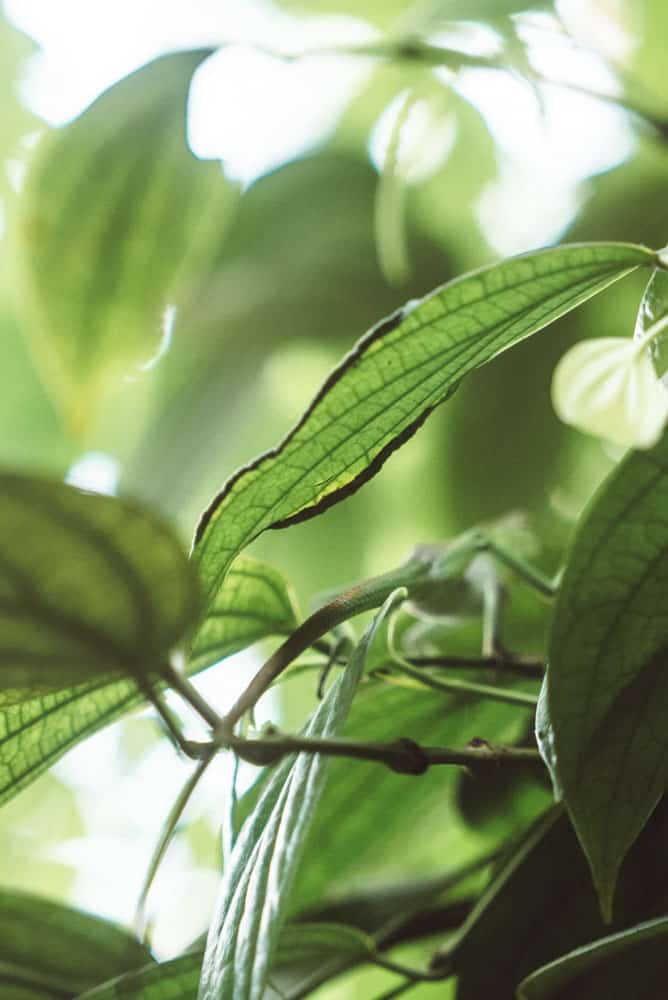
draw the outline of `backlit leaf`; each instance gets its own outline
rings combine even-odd
[[[644,248],[622,244],[592,244],[560,247],[513,258],[452,281],[380,323],[364,337],[328,378],[302,418],[281,444],[232,476],[203,516],[194,543],[208,603],[212,601],[235,554],[267,528],[284,526],[314,516],[352,493],[377,472],[387,458],[419,428],[434,407],[450,396],[465,375],[511,346],[540,329],[637,267],[651,265],[655,256]]]
[[[96,678],[73,687],[36,696],[25,695],[17,704],[11,691],[5,698],[0,690],[0,804],[12,797],[52,765],[77,743],[141,704],[144,697],[132,679],[114,680]],[[196,634],[192,655],[187,665],[187,672],[191,674],[266,636],[289,631],[296,624],[295,609],[290,588],[279,573],[264,563],[243,556],[232,566],[209,617],[202,623]]]
[[[235,561],[205,618],[196,631],[189,657],[189,670],[202,669],[268,636],[290,633],[298,624],[295,600],[286,582],[279,572],[262,562],[243,556]]]

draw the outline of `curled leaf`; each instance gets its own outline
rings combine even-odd
[[[630,339],[614,337],[588,340],[578,343],[563,356],[554,373],[552,385],[552,398],[555,411],[563,421],[587,433],[594,434],[623,447],[650,448],[659,440],[668,416],[668,395],[659,380],[647,351],[639,350],[638,343]]]

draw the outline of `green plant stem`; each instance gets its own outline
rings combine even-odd
[[[437,679],[432,677],[423,670],[412,668],[408,662],[395,656],[392,661],[392,668],[399,673],[417,680],[421,685],[444,693],[469,694],[485,699],[535,710],[538,700],[536,696],[532,694],[464,680],[456,678]]]
[[[488,670],[514,674],[522,677],[539,680],[543,678],[545,670],[544,663],[539,659],[531,657],[516,657],[505,655],[478,657],[452,656],[415,656],[405,657],[407,663],[414,667],[426,667],[448,669],[479,670]]]

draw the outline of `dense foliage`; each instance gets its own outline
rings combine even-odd
[[[668,730],[668,444],[666,387],[668,119],[660,111],[665,84],[659,51],[668,26],[663,3],[647,1],[627,65],[596,55],[619,90],[602,96],[575,84],[573,100],[610,104],[633,140],[615,168],[590,179],[562,241],[508,256],[491,252],[475,210],[503,155],[460,81],[473,70],[489,83],[512,77],[542,106],[550,95],[527,25],[584,49],[550,3],[462,3],[388,25],[386,5],[363,4],[375,40],[340,47],[338,59],[368,61],[368,76],[323,147],[258,178],[243,192],[215,162],[195,158],[186,141],[186,109],[192,82],[216,46],[161,55],[114,84],[71,122],[21,142],[37,125],[14,97],[0,119],[0,154],[26,171],[19,184],[0,181],[7,223],[2,242],[0,549],[0,798],[7,816],[70,749],[139,707],[150,705],[166,739],[192,770],[167,816],[140,894],[136,933],[67,905],[67,888],[0,878],[0,993],[9,1000],[242,1000],[395,996],[553,1000],[662,997],[668,973]],[[151,891],[199,783],[221,755],[232,762],[216,822],[224,830],[219,892],[208,933],[163,962],[150,950]],[[457,129],[453,146],[416,182],[405,148],[406,126],[418,106]],[[248,679],[223,705],[205,696],[196,674],[236,670],[233,654],[248,650]],[[105,493],[81,480],[81,459],[112,455],[121,481]],[[28,42],[0,20],[0,63],[18,80]],[[378,178],[367,164],[367,135],[389,107],[391,120]],[[294,592],[311,595],[304,615]]]

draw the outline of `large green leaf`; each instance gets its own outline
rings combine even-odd
[[[15,703],[12,693],[5,699],[0,691],[0,804],[12,797],[51,766],[76,744],[139,705],[144,698],[134,680],[113,680],[96,678],[73,687],[32,697],[27,696]],[[244,557],[234,563],[218,595],[214,608],[196,633],[193,654],[186,668],[190,674],[268,635],[287,631],[296,624],[295,610],[290,588],[277,571],[259,561]]]
[[[668,916],[648,921],[578,949],[535,972],[521,983],[518,990],[518,1000],[654,1000],[664,992],[668,965],[668,952],[666,948],[668,932]]]
[[[99,393],[157,352],[162,334],[162,314],[168,305],[179,301],[190,277],[222,230],[227,192],[218,163],[200,163],[186,145],[186,103],[191,77],[209,49],[164,55],[112,86],[73,122],[47,135],[33,156],[22,197],[19,254],[26,305],[34,320],[29,325],[45,375],[74,427],[84,425]]]
[[[295,599],[288,585],[280,573],[271,567],[257,560],[242,556],[235,561],[205,618],[199,626],[194,637],[189,657],[189,667],[191,671],[204,668],[268,636],[290,633],[298,624]]]
[[[19,990],[34,991],[35,996],[58,999],[72,997],[98,983],[152,962],[150,952],[125,930],[98,917],[32,895],[3,891],[0,895],[0,992],[3,999],[14,986],[19,997],[23,995]]]
[[[145,676],[155,669],[196,620],[199,602],[196,576],[178,540],[159,519],[128,502],[102,495],[90,494],[58,481],[3,473],[0,477],[0,686],[5,705],[99,677]]]
[[[326,780],[327,760],[319,755],[302,754],[286,759],[275,769],[256,807],[241,829],[225,875],[205,952],[200,989],[200,1000],[260,1000],[263,994],[305,843]],[[367,653],[379,625],[395,602],[391,596],[369,626],[357,647],[345,672],[329,690],[307,725],[305,732],[309,737],[331,738],[337,735],[345,723],[364,665]]]
[[[600,489],[580,524],[558,596],[550,638],[546,717],[539,726],[539,738],[588,858],[605,915],[610,916],[616,877],[623,858],[668,785],[668,682],[665,667],[668,633],[666,610],[666,585],[668,574],[668,435],[651,451],[630,453]]]
[[[634,269],[654,263],[655,255],[646,249],[629,244],[592,244],[560,247],[513,258],[452,281],[380,323],[363,338],[325,382],[303,417],[282,443],[233,475],[202,517],[194,542],[208,603],[212,601],[234,556],[263,530],[310,518],[355,491],[378,471],[387,457],[416,431],[435,406],[448,397],[466,374],[541,328]]]
[[[593,887],[587,876],[587,864],[571,825],[563,811],[556,809],[541,818],[500,868],[466,921],[454,945],[453,963],[458,976],[457,1000],[514,1000],[518,983],[534,970],[574,949],[609,933],[602,921]],[[663,847],[668,829],[668,803],[664,800],[629,856],[622,871],[614,931],[666,912],[668,903],[668,871]]]

